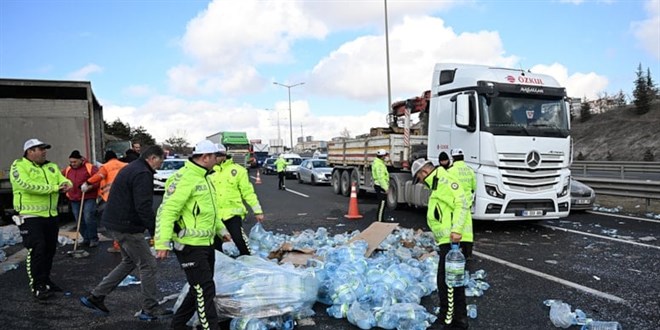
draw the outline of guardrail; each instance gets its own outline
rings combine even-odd
[[[575,176],[579,175],[582,177],[587,177],[589,171],[599,171],[614,172],[620,174],[617,176],[621,179],[626,179],[626,173],[651,173],[660,175],[660,162],[621,161],[573,161],[571,167],[572,175]]]
[[[598,194],[615,196],[641,198],[646,200],[649,206],[652,199],[656,200],[660,200],[660,181],[630,180],[623,180],[607,178],[583,177],[574,176],[575,179],[584,183],[591,187]]]

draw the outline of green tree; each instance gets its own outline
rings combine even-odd
[[[146,130],[143,126],[139,126],[138,128],[132,129],[131,130],[130,140],[133,142],[138,142],[145,146],[149,146],[157,144],[156,143],[156,142],[152,135],[146,131]]]
[[[581,122],[585,122],[591,118],[591,106],[586,97],[585,97],[583,102],[581,103],[580,114],[580,120]]]
[[[647,68],[647,72],[646,76],[647,82],[646,84],[648,89],[649,97],[650,101],[652,101],[659,97],[659,90],[658,88],[653,81],[652,77],[651,76],[650,68]]]
[[[123,140],[130,140],[131,136],[131,129],[129,124],[123,122],[119,119],[117,119],[110,124],[104,121],[104,130],[106,134],[110,134]]]
[[[614,97],[615,104],[618,106],[624,106],[627,104],[625,92],[624,94],[623,90],[620,90]]]
[[[650,111],[651,105],[651,95],[655,93],[651,86],[653,82],[648,78],[647,78],[642,70],[641,62],[636,72],[637,77],[635,81],[635,87],[633,91],[633,103],[635,106],[635,112],[639,115],[644,114]]]
[[[169,146],[174,153],[181,154],[187,154],[190,149],[190,144],[184,136],[185,135],[173,135],[171,136],[163,142]]]

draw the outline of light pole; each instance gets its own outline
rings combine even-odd
[[[280,126],[280,121],[279,112],[277,109],[273,109],[265,108],[265,110],[270,111],[272,111],[271,110],[276,112],[277,120],[277,140],[278,146],[277,144],[276,148],[279,154],[279,143],[281,143]]]
[[[296,84],[290,85],[282,84],[277,82],[273,82],[273,84],[288,88],[288,92],[289,112],[290,132],[290,144],[291,150],[293,150],[293,138],[292,119],[292,115],[291,110],[292,112],[291,105],[291,88],[304,84],[304,82],[301,82]]]

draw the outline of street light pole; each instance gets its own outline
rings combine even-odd
[[[288,92],[289,112],[290,132],[290,142],[291,150],[293,150],[293,138],[292,119],[292,115],[291,110],[292,112],[291,105],[291,88],[304,84],[304,82],[301,82],[296,84],[290,85],[282,84],[277,82],[273,82],[273,84],[288,88]]]
[[[275,149],[280,148],[279,143],[281,143],[280,126],[280,122],[279,111],[276,109],[271,109],[267,108],[264,110],[270,111],[272,111],[271,110],[276,112],[277,120],[277,141],[278,144]],[[278,149],[278,153],[279,153],[279,149]]]

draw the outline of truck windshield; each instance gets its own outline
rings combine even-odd
[[[511,94],[500,93],[497,97],[488,97],[481,95],[479,100],[481,112],[480,118],[481,130],[493,133],[495,135],[513,135],[559,137],[567,137],[569,133],[567,110],[564,100],[559,98],[546,99],[540,98],[533,98]]]

